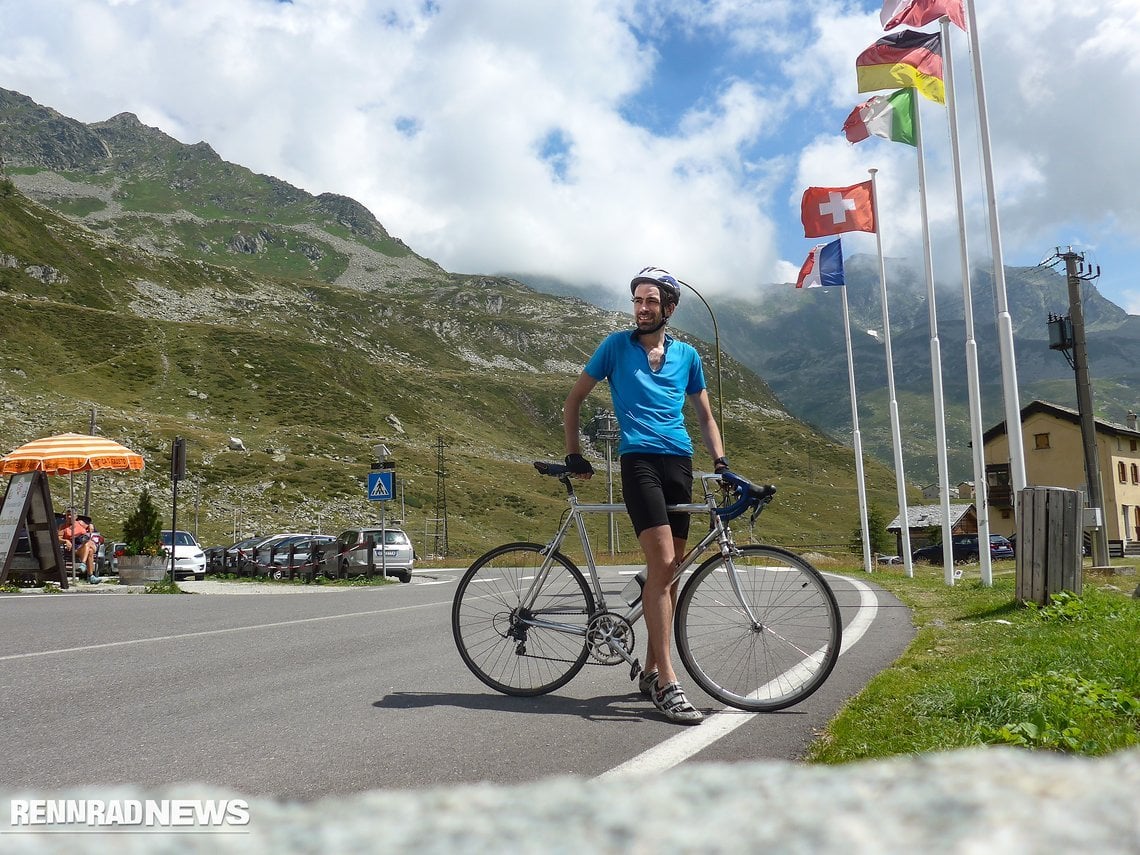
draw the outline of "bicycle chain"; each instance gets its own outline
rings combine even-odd
[[[527,653],[523,653],[520,657],[528,658],[532,658],[543,661],[561,662],[571,664],[578,660],[574,660],[547,656],[543,656]],[[611,663],[607,663],[596,661],[593,657],[589,657],[584,664],[587,665],[591,664],[607,666],[622,664],[619,662]]]
[[[584,664],[593,664],[611,667],[615,665],[622,664],[625,660],[619,657],[612,661],[602,661],[593,645],[589,649],[590,654]],[[577,659],[570,659],[548,656],[544,656],[525,652],[517,655],[528,658],[544,661],[560,662],[570,664],[577,663]],[[624,618],[611,612],[600,612],[591,619],[590,624],[594,623],[599,617],[606,617],[625,623],[626,629],[632,638],[633,634],[632,628]],[[633,649],[626,651],[632,655]]]

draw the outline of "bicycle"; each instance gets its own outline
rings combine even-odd
[[[750,525],[773,499],[775,486],[757,486],[732,473],[700,475],[704,502],[669,506],[671,511],[709,515],[709,531],[680,559],[674,581],[688,573],[713,544],[718,551],[694,569],[679,595],[673,621],[676,646],[686,670],[705,692],[726,705],[752,712],[774,712],[804,700],[821,686],[832,671],[840,651],[842,628],[836,597],[820,573],[804,559],[784,549],[766,545],[736,546],[728,522],[751,510]],[[624,504],[583,504],[578,501],[569,469],[560,463],[534,462],[538,473],[557,478],[565,486],[569,508],[549,543],[515,542],[498,546],[477,559],[460,579],[452,606],[452,634],[464,663],[485,685],[511,696],[534,696],[552,692],[569,682],[590,660],[603,665],[629,664],[631,680],[641,672],[635,649],[634,625],[643,613],[637,586],[622,613],[610,609],[600,583],[583,514],[625,512]],[[559,549],[573,524],[583,549],[590,579]],[[717,486],[723,488],[723,504],[717,504]]]

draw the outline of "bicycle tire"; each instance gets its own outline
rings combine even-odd
[[[842,637],[842,624],[835,596],[820,573],[803,558],[777,547],[752,545],[741,547],[732,559],[742,591],[760,626],[752,625],[731,585],[723,556],[717,555],[704,562],[690,578],[679,596],[674,625],[678,651],[688,672],[703,690],[722,703],[751,712],[773,712],[803,701],[824,683],[838,659]]]
[[[581,629],[579,635],[519,622],[521,600],[544,559],[542,544],[519,542],[498,546],[475,561],[460,580],[453,600],[452,619],[453,636],[462,660],[477,678],[495,690],[512,696],[533,696],[548,693],[564,685],[582,669],[589,655],[585,631],[594,610],[593,595],[580,570],[561,553],[554,554],[548,577],[529,615],[551,619]]]

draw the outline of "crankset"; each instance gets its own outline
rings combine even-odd
[[[632,625],[622,616],[609,612],[602,612],[592,618],[587,628],[586,642],[591,655],[595,661],[605,665],[615,665],[623,661],[634,665],[635,661],[632,656],[635,645],[635,638]]]

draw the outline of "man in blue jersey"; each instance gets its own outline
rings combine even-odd
[[[704,443],[718,472],[728,469],[719,430],[709,403],[700,357],[693,347],[666,334],[665,327],[680,300],[680,284],[665,270],[649,267],[641,271],[630,283],[636,328],[611,334],[600,344],[567,397],[564,409],[566,462],[572,472],[589,479],[593,468],[581,455],[579,426],[581,405],[599,381],[607,380],[620,429],[619,450],[624,501],[646,560],[647,574],[642,596],[647,635],[647,655],[638,685],[668,720],[688,724],[699,723],[704,716],[685,697],[671,662],[671,628],[678,587],[670,582],[679,559],[684,555],[690,515],[666,513],[666,505],[691,502],[693,447],[684,423],[683,408],[686,399],[693,404]]]

